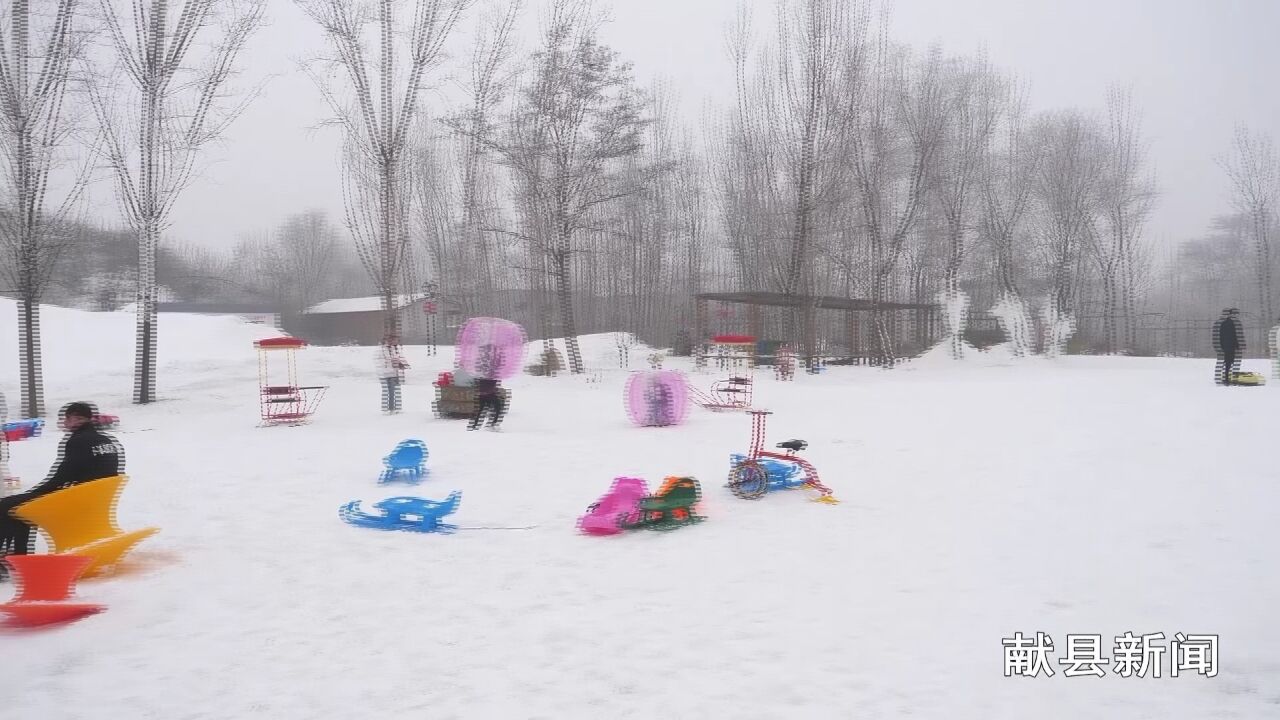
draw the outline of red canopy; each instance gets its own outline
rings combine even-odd
[[[736,344],[741,344],[756,343],[757,337],[747,335],[716,335],[712,340],[717,343]]]
[[[300,339],[292,337],[277,337],[258,340],[254,342],[255,347],[262,349],[284,349],[291,348],[295,349],[305,347],[307,343]]]

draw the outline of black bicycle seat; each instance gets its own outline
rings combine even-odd
[[[784,442],[778,443],[776,447],[798,452],[807,448],[807,442],[799,439],[794,439]]]

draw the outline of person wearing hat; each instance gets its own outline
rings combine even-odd
[[[1238,318],[1239,312],[1238,308],[1228,308],[1223,310],[1222,316],[1215,323],[1212,331],[1214,348],[1218,355],[1218,361],[1215,371],[1215,381],[1221,385],[1232,385],[1234,375],[1238,370],[1240,357],[1245,349],[1245,342],[1243,329]]]
[[[83,402],[74,402],[65,406],[60,413],[59,426],[67,432],[59,448],[58,462],[44,481],[26,492],[0,498],[0,556],[11,554],[28,554],[32,551],[32,526],[10,515],[10,510],[30,500],[70,487],[94,480],[116,476],[123,472],[124,458],[123,448],[115,438],[100,431],[93,420],[97,413],[91,404]]]
[[[401,412],[401,386],[404,381],[405,370],[410,367],[401,353],[399,336],[389,335],[380,346],[377,357],[378,371],[382,386],[382,409],[384,413],[392,414]]]

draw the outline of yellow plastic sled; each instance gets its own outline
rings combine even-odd
[[[87,577],[99,574],[117,564],[136,544],[159,531],[159,528],[148,528],[126,533],[117,526],[115,515],[115,506],[128,476],[118,475],[73,486],[31,500],[13,509],[13,515],[35,525],[47,535],[54,554],[70,554],[88,556],[93,560],[81,576]]]
[[[1266,385],[1266,378],[1262,374],[1255,372],[1237,372],[1232,374],[1232,383],[1241,385],[1256,386]]]

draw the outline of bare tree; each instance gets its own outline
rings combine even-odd
[[[842,91],[847,91],[860,79],[862,43],[867,14],[855,11],[849,2],[830,0],[803,0],[794,7],[781,3],[778,15],[779,53],[777,59],[778,86],[784,122],[775,124],[776,140],[785,154],[793,205],[791,239],[784,285],[785,294],[808,294],[814,292],[807,271],[814,244],[815,205],[833,199],[839,154],[847,140],[851,117],[837,96]],[[843,71],[856,74],[854,78],[842,78]]]
[[[721,124],[710,123],[710,143],[718,153],[713,169],[716,191],[714,195],[740,288],[782,290],[785,285],[787,255],[784,188],[781,182],[783,160],[780,149],[770,139],[773,124],[774,74],[767,72],[753,74],[753,64],[767,68],[772,61],[767,50],[753,52],[750,11],[744,5],[728,32],[727,47],[735,69],[736,105]]]
[[[979,186],[999,117],[999,94],[995,76],[983,57],[971,61],[957,60],[947,72],[946,122],[942,146],[933,169],[935,176],[932,185],[945,226],[946,256],[943,292],[949,305],[968,301],[961,298],[960,275],[966,252],[967,237],[974,226]],[[951,335],[951,354],[956,360],[963,356],[963,326]]]
[[[484,202],[488,182],[486,157],[496,129],[494,114],[506,91],[508,79],[507,70],[512,47],[512,33],[523,4],[523,0],[511,0],[502,14],[488,21],[488,25],[478,32],[474,47],[467,90],[469,97],[468,108],[452,121],[463,145],[461,161],[461,243],[466,256],[465,266],[468,270],[460,274],[459,280],[475,286],[466,288],[463,292],[476,303],[471,312],[479,312],[481,306],[493,312],[496,275],[493,233],[482,232],[482,226],[486,224]]]
[[[1004,318],[1010,348],[1015,356],[1021,356],[1030,350],[1031,328],[1022,289],[1019,285],[1021,259],[1030,248],[1029,233],[1024,229],[1032,205],[1035,182],[1043,157],[1042,149],[1024,130],[1025,107],[1022,92],[1012,83],[1007,86],[1002,99],[1004,106],[995,146],[982,173],[979,233],[992,252],[997,292],[998,315]],[[1024,252],[1018,252],[1020,240],[1024,246]]]
[[[1219,160],[1232,185],[1234,207],[1248,219],[1249,229],[1255,255],[1255,288],[1259,304],[1258,310],[1268,322],[1274,319],[1273,307],[1271,230],[1276,218],[1277,193],[1280,189],[1280,160],[1276,156],[1271,139],[1263,134],[1256,134],[1241,125],[1236,130],[1230,155]]]
[[[596,261],[587,263],[595,272],[596,279],[620,299],[609,304],[615,315],[609,327],[633,333],[649,342],[657,342],[660,306],[672,298],[673,258],[679,231],[679,206],[676,201],[675,170],[678,160],[674,98],[670,91],[659,82],[648,95],[648,117],[642,151],[622,161],[623,186],[634,187],[636,191],[619,200],[616,222],[602,215],[599,224],[603,231],[605,251],[585,256]]]
[[[683,318],[676,331],[676,340],[687,339],[688,343],[701,342],[701,338],[693,338],[689,332],[696,309],[695,297],[703,291],[707,267],[707,203],[705,185],[707,177],[704,161],[696,155],[692,138],[687,134],[682,138],[681,155],[674,172],[676,200],[678,204],[679,230],[684,253],[683,282],[686,297],[679,313],[673,317]]]
[[[1078,271],[1084,249],[1096,231],[1104,156],[1102,139],[1089,119],[1073,110],[1046,115],[1038,128],[1044,154],[1037,182],[1038,199],[1043,216],[1042,236],[1045,242],[1046,264],[1049,269],[1051,287],[1050,302],[1056,312],[1065,315],[1072,312],[1080,278]]]
[[[276,231],[271,255],[274,263],[285,276],[280,286],[285,293],[286,309],[299,312],[322,300],[332,288],[332,279],[337,268],[340,234],[329,222],[323,211],[314,210],[289,216]]]
[[[76,26],[78,0],[34,0],[11,0],[0,27],[8,26],[9,42],[0,34],[0,157],[4,167],[0,180],[0,243],[5,255],[5,279],[17,293],[21,410],[29,418],[45,414],[41,365],[40,304],[58,259],[67,246],[67,219],[82,195],[88,173],[80,171],[57,207],[46,208],[46,198],[50,177],[57,167],[60,153],[67,145],[76,120],[63,103],[72,80],[72,62],[78,57],[84,42]]]
[[[1136,340],[1135,318],[1137,286],[1142,283],[1141,270],[1146,251],[1142,246],[1142,230],[1153,206],[1155,195],[1153,183],[1145,171],[1146,149],[1141,140],[1140,121],[1134,110],[1130,92],[1113,88],[1108,93],[1107,103],[1108,109],[1103,176],[1100,199],[1104,231],[1090,235],[1091,253],[1102,284],[1105,346],[1108,352],[1133,351]]]
[[[572,263],[581,250],[580,243],[600,232],[595,222],[602,207],[636,191],[622,171],[622,162],[641,151],[643,100],[632,79],[630,65],[621,62],[615,52],[597,42],[598,22],[588,1],[556,0],[539,50],[532,56],[532,80],[523,88],[506,135],[493,144],[501,162],[519,177],[520,207],[526,218],[523,236],[546,261],[555,292],[572,373],[581,373],[584,367],[577,340]]]
[[[399,336],[399,315],[395,311],[409,252],[407,211],[411,198],[409,165],[407,155],[409,132],[420,112],[419,101],[429,72],[441,59],[445,42],[473,0],[415,0],[406,49],[401,49],[395,40],[407,33],[397,23],[398,0],[376,0],[376,15],[368,4],[343,0],[295,0],[296,4],[320,26],[334,50],[334,57],[318,60],[308,68],[345,133],[344,154],[344,202],[348,226],[360,250],[361,258],[375,283],[382,300],[386,336]],[[371,72],[372,61],[366,57],[365,36],[371,24],[377,36],[377,71]],[[335,73],[345,75],[351,98],[346,101],[340,99],[332,77]],[[400,61],[408,62],[405,71],[398,68]]]
[[[115,176],[118,197],[125,217],[138,236],[137,321],[137,355],[135,359],[134,403],[149,403],[155,400],[156,322],[156,257],[158,244],[174,202],[191,178],[198,149],[221,134],[244,106],[243,102],[219,116],[217,105],[232,74],[235,58],[261,20],[265,0],[187,0],[176,13],[170,0],[130,0],[132,28],[126,29],[112,0],[98,0],[118,64],[137,97],[136,118],[126,126],[116,113],[116,100],[126,90],[104,78],[92,89],[93,104],[105,137],[105,156]],[[187,58],[200,32],[213,25],[219,26],[220,34],[201,64],[192,65]],[[129,134],[137,138],[136,143],[125,140]]]
[[[464,312],[473,313],[467,289],[460,285],[467,274],[464,254],[468,247],[457,239],[460,223],[457,219],[459,175],[450,170],[457,166],[455,149],[449,139],[424,132],[419,132],[413,148],[410,168],[413,196],[412,209],[415,226],[430,264],[430,274],[435,280],[438,290],[449,303],[458,305]]]
[[[1032,180],[1037,174],[1041,158],[1039,147],[1028,141],[1023,129],[1024,110],[1020,98],[1011,94],[1008,98],[1008,110],[1004,127],[1000,131],[1000,149],[991,156],[988,168],[983,177],[982,194],[983,203],[981,225],[983,237],[992,245],[995,261],[995,274],[999,288],[1003,293],[1019,296],[1017,281],[1018,274],[1015,256],[1015,243],[1030,206],[1034,187]]]
[[[868,66],[864,92],[848,92],[848,97],[858,103],[849,109],[856,121],[850,167],[874,268],[871,287],[873,300],[882,303],[890,300],[893,278],[906,243],[926,199],[930,171],[940,147],[946,125],[946,105],[940,52],[936,48],[916,63],[905,50],[891,46],[887,38],[881,35]],[[873,313],[876,352],[881,366],[893,368],[896,359],[888,312],[880,308]]]

